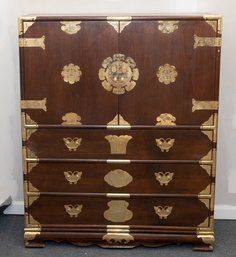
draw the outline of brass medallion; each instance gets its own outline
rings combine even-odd
[[[158,138],[157,140],[156,138],[156,143],[159,148],[160,148],[162,152],[169,152],[169,150],[173,147],[175,140],[176,139],[168,138],[166,139],[162,138]]]
[[[81,21],[61,21],[60,23],[62,24],[61,29],[61,30],[70,35],[76,34],[79,30],[80,32],[81,26],[80,27]]]
[[[178,25],[179,21],[158,21],[158,28],[162,33],[167,34],[173,33],[174,31],[178,29]]]
[[[79,66],[75,65],[72,63],[69,64],[64,66],[62,71],[61,74],[63,78],[64,81],[72,85],[73,84],[80,81],[81,75],[82,77],[82,71],[81,71]]]
[[[159,219],[167,219],[168,217],[172,212],[173,207],[171,206],[163,206],[165,207],[159,206],[154,206],[155,213],[159,216]]]
[[[77,182],[81,179],[82,173],[83,172],[77,171],[64,171],[64,174],[65,178],[69,183],[70,184],[77,184]]]
[[[160,172],[156,172],[155,175],[156,179],[160,184],[162,187],[164,184],[166,187],[173,178],[174,174],[173,172],[164,172],[166,173]]]
[[[123,200],[112,200],[107,203],[109,209],[104,212],[104,218],[109,221],[114,222],[125,222],[131,219],[132,219],[133,215],[132,211],[131,211],[126,208],[130,205],[129,204],[127,201]]]
[[[79,121],[81,121],[81,117],[76,113],[70,112],[71,113],[67,113],[62,117],[63,123],[62,121],[62,125],[79,125],[83,124]]]
[[[105,138],[109,143],[110,145],[111,154],[126,154],[126,150],[128,142],[132,139],[132,136],[126,135],[119,135],[121,136],[113,135],[109,135],[105,136]]]
[[[159,82],[164,84],[167,85],[171,84],[171,83],[175,82],[176,78],[178,74],[176,69],[175,66],[168,64],[166,64],[162,66],[159,66],[158,70],[156,74],[156,75],[158,78]]]
[[[68,204],[69,205],[64,205],[64,207],[66,211],[72,219],[73,217],[77,218],[80,213],[81,213],[83,205],[75,204],[76,205]]]
[[[105,182],[111,186],[118,188],[121,188],[126,186],[130,183],[132,182],[133,178],[129,173],[123,170],[119,169],[115,169],[106,174],[104,178]]]
[[[136,81],[138,80],[139,76],[139,71],[134,60],[130,57],[125,57],[125,55],[121,54],[115,54],[114,53],[113,58],[109,57],[104,60],[102,64],[102,68],[100,68],[99,73],[99,78],[102,82],[102,85],[106,91],[111,91],[115,94],[124,94],[126,90],[127,91],[131,91],[136,85]]]
[[[73,138],[67,137],[68,138],[63,138],[63,140],[65,144],[65,145],[68,149],[70,151],[77,151],[77,149],[80,145],[82,140],[82,138],[78,138],[78,137]]]
[[[155,124],[158,125],[176,125],[175,120],[176,122],[176,119],[172,114],[168,113],[164,113],[160,115],[156,118],[157,123]]]

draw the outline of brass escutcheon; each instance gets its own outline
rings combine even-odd
[[[168,139],[160,138],[158,139],[156,139],[156,143],[159,148],[160,148],[162,152],[169,152],[170,148],[172,148],[174,144],[175,140],[176,139],[166,138]]]

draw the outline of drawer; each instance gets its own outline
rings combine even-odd
[[[198,160],[205,156],[212,149],[213,145],[212,141],[204,134],[199,130],[126,130],[122,131],[100,130],[70,129],[39,129],[37,132],[33,133],[27,142],[28,149],[27,154],[28,157],[36,156],[40,158],[72,158],[105,159],[118,158],[142,160],[149,159],[153,159],[168,160],[172,159],[193,160]]]
[[[204,199],[208,202],[205,204],[196,198],[167,198],[141,197],[121,199],[117,198],[95,197],[88,197],[76,195],[72,196],[59,195],[55,196],[51,195],[41,195],[37,200],[35,196],[29,196],[29,200],[31,204],[28,208],[29,218],[29,223],[32,225],[34,220],[44,226],[56,224],[65,225],[78,225],[82,224],[87,225],[112,225],[117,224],[151,226],[173,226],[196,227],[203,223],[211,213],[208,208],[210,205],[210,199]]]
[[[83,193],[89,192],[94,193],[121,193],[174,194],[198,194],[208,187],[211,182],[212,165],[184,164],[119,164],[85,163],[67,162],[55,163],[49,162],[47,163],[28,163],[28,170],[27,179],[29,182],[29,186],[28,190],[32,192],[38,191],[43,192],[60,192]],[[211,194],[210,189],[204,192],[204,194]]]

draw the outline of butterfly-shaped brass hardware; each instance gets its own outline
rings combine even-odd
[[[82,139],[83,138],[74,137],[76,138],[66,137],[68,138],[63,138],[63,140],[65,144],[65,145],[68,149],[70,151],[76,151],[79,146],[80,146]]]
[[[175,140],[176,139],[168,138],[166,139],[162,138],[158,138],[160,139],[156,139],[156,143],[159,148],[160,148],[162,152],[169,152],[170,148],[172,148],[174,144]]]

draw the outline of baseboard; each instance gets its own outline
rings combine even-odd
[[[228,219],[230,220],[235,219],[236,221],[236,206],[224,205],[216,205],[215,210],[215,219]],[[24,205],[23,201],[13,201],[11,205],[4,211],[4,214],[15,215],[23,215],[24,213]]]

